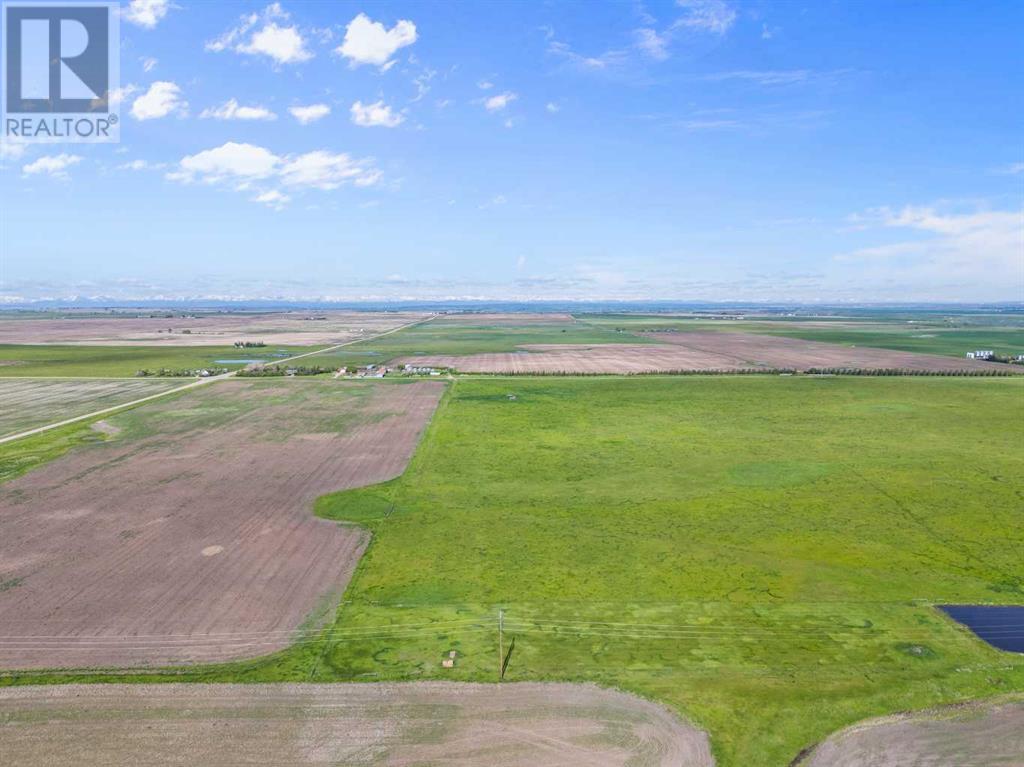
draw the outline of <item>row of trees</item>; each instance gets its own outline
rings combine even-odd
[[[333,372],[333,368],[318,366],[288,366],[274,365],[272,366],[259,366],[248,368],[241,370],[236,374],[240,377],[269,377],[290,375],[301,376],[307,376],[324,374]]]
[[[804,370],[781,368],[744,368],[740,369],[682,369],[613,373],[590,372],[552,371],[543,372],[517,371],[478,374],[500,377],[509,376],[549,376],[560,377],[603,376],[614,375],[637,376],[668,375],[673,376],[700,375],[824,375],[847,376],[868,376],[981,377],[1002,377],[1014,375],[1011,370],[922,370],[895,368],[811,368]]]
[[[214,376],[223,374],[229,372],[230,369],[225,367],[220,368],[213,367],[209,368],[187,369],[157,368],[159,369],[141,369],[136,371],[135,377],[187,377]]]

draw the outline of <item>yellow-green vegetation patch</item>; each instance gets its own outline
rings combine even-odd
[[[387,485],[321,499],[319,514],[367,524],[376,534],[316,661],[316,679],[497,678],[498,611],[503,609],[504,649],[516,638],[505,678],[586,680],[621,687],[667,702],[709,729],[720,765],[781,765],[828,733],[863,717],[1024,688],[1024,659],[993,650],[931,608],[933,602],[1023,602],[1018,483],[1008,478],[1023,476],[1024,386],[1013,380],[690,378],[458,380],[406,475]],[[436,659],[455,646],[463,659],[457,669],[442,670]]]

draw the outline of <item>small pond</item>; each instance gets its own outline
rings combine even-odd
[[[1024,653],[1024,606],[943,605],[939,605],[940,609],[952,618],[966,626],[979,637],[1000,650]]]

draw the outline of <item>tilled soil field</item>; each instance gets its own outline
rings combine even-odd
[[[261,765],[445,765],[453,767],[550,767],[570,765],[652,767],[709,767],[714,764],[706,734],[683,722],[663,707],[626,694],[587,685],[522,683],[495,685],[430,682],[394,684],[278,685],[108,685],[10,688],[0,690],[0,750],[8,767],[71,767]]]
[[[23,319],[0,319],[0,344],[62,344],[140,346],[168,345],[183,346],[231,346],[235,341],[263,342],[269,345],[332,345],[374,335],[423,318],[425,314],[406,312],[388,313],[325,311],[321,312],[287,312],[256,314],[202,313],[188,317],[125,317],[61,319],[53,318]]]
[[[1024,764],[1024,702],[996,704],[974,704],[920,713],[881,718],[853,726],[833,736],[815,748],[807,758],[798,763],[804,767],[1019,767]]]
[[[365,533],[313,517],[312,502],[323,493],[385,481],[402,473],[445,386],[437,381],[400,384],[275,379],[267,381],[228,380],[106,419],[107,428],[121,430],[110,442],[82,447],[0,487],[0,668],[131,666],[218,660],[262,654],[288,645],[305,619],[343,589],[365,545]]]
[[[464,355],[420,355],[396,360],[397,364],[410,364],[450,368],[467,373],[603,373],[612,374],[657,372],[687,369],[736,369],[742,366],[717,355],[687,350],[673,345],[618,344],[583,345],[579,344],[533,344],[520,347],[523,351]]]
[[[180,386],[188,382],[180,380],[76,380],[0,379],[0,437],[136,400]]]
[[[746,333],[716,332],[650,333],[659,340],[696,352],[713,353],[735,361],[742,366],[758,366],[804,370],[812,368],[895,369],[918,371],[972,371],[991,370],[1024,372],[1023,369],[999,363],[877,348],[851,346],[799,339]]]
[[[662,344],[601,344],[597,345],[551,344],[524,345],[519,352],[463,355],[425,355],[399,359],[397,363],[451,368],[464,373],[566,373],[619,374],[685,371],[723,371],[753,369],[789,369],[803,371],[814,368],[840,368],[870,370],[889,369],[950,372],[996,370],[1024,373],[1024,368],[989,362],[864,347],[856,347],[755,334],[724,332],[644,333]]]

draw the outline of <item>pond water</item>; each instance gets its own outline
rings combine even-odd
[[[214,360],[214,363],[219,364],[248,364],[265,362],[265,359],[257,358],[238,358],[236,359],[222,359]]]
[[[1002,650],[1024,653],[1024,606],[939,605],[940,609],[952,618],[966,626],[979,637],[995,647]]]

